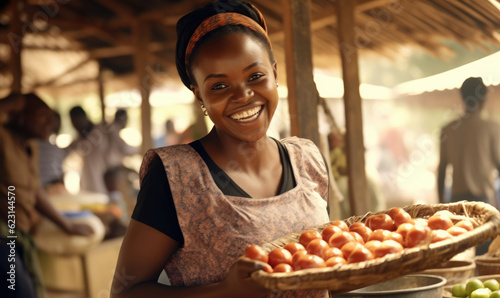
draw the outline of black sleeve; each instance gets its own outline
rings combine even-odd
[[[182,245],[184,241],[178,220],[173,199],[164,167],[160,158],[156,156],[151,163],[150,167],[143,179],[139,193],[138,192],[137,202],[132,215],[133,219],[152,227],[177,241]]]

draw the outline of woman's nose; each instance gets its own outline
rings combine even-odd
[[[247,86],[246,85],[244,86],[239,86],[235,92],[233,96],[233,100],[245,101],[251,98],[255,95],[253,90]]]

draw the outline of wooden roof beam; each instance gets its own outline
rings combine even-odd
[[[136,14],[133,9],[132,10],[129,6],[122,4],[124,3],[120,1],[110,0],[92,0],[95,2],[113,11],[114,12],[122,18],[129,18],[129,22],[131,17],[134,18],[136,17]]]

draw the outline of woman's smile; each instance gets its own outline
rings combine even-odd
[[[262,104],[261,106],[259,106],[238,112],[231,115],[229,116],[234,120],[236,120],[240,122],[249,122],[254,120],[257,119],[261,112],[263,108]]]

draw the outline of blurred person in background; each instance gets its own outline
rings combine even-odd
[[[36,95],[32,93],[23,95],[12,94],[0,101],[0,112],[2,121],[0,127],[0,190],[1,195],[0,204],[0,256],[0,270],[2,274],[2,279],[8,283],[10,276],[9,272],[15,265],[15,290],[8,289],[7,285],[0,289],[0,297],[44,297],[43,282],[35,244],[32,236],[42,214],[52,221],[69,235],[89,235],[93,232],[89,226],[71,223],[54,208],[43,189],[39,179],[37,147],[33,141],[37,139],[46,140],[52,132],[54,125],[53,111]],[[16,261],[11,261],[8,256],[12,256]],[[7,236],[17,236],[14,240]]]
[[[70,111],[71,122],[78,134],[77,138],[70,144],[69,149],[76,152],[82,158],[83,164],[81,171],[80,189],[84,191],[97,192],[97,193],[108,194],[103,177],[105,173],[108,169],[122,164],[123,158],[126,156],[135,154],[138,152],[136,148],[130,146],[120,137],[119,132],[123,126],[123,121],[118,117],[118,121],[110,125],[104,123],[96,125],[89,120],[86,113],[81,106],[75,106]]]
[[[108,169],[124,165],[123,164],[123,159],[127,156],[135,155],[139,153],[139,149],[135,147],[128,145],[123,139],[120,135],[120,131],[127,126],[128,119],[128,115],[126,110],[122,109],[118,109],[115,114],[114,121],[108,128],[109,145],[108,154],[107,161],[108,159]]]
[[[492,121],[481,119],[481,113],[487,97],[487,89],[481,77],[470,77],[464,81],[460,89],[465,111],[464,115],[444,126],[441,131],[440,140],[440,156],[437,181],[439,201],[441,203],[464,201],[479,201],[488,203],[498,208],[494,185],[494,170],[500,171],[500,125]],[[448,165],[452,166],[452,175],[451,198],[445,197],[445,185],[446,169]],[[476,255],[481,255],[487,252],[490,241],[476,247]]]
[[[440,159],[438,167],[438,188],[439,202],[444,203],[449,201],[454,202],[464,200],[485,202],[497,207],[494,184],[494,170],[500,170],[500,124],[481,118],[481,112],[487,97],[488,91],[481,77],[470,77],[464,81],[460,89],[465,109],[464,115],[444,126],[441,131],[440,144]],[[445,198],[445,184],[446,168],[449,164],[453,167],[451,194],[451,199]]]
[[[58,147],[55,143],[55,138],[59,133],[61,125],[61,118],[59,112],[53,111],[54,123],[50,138],[45,139],[40,139],[36,140],[39,153],[39,170],[41,182],[46,192],[50,194],[54,193],[65,193],[66,191],[63,180],[64,176],[63,167],[63,163],[68,154],[68,151]]]

